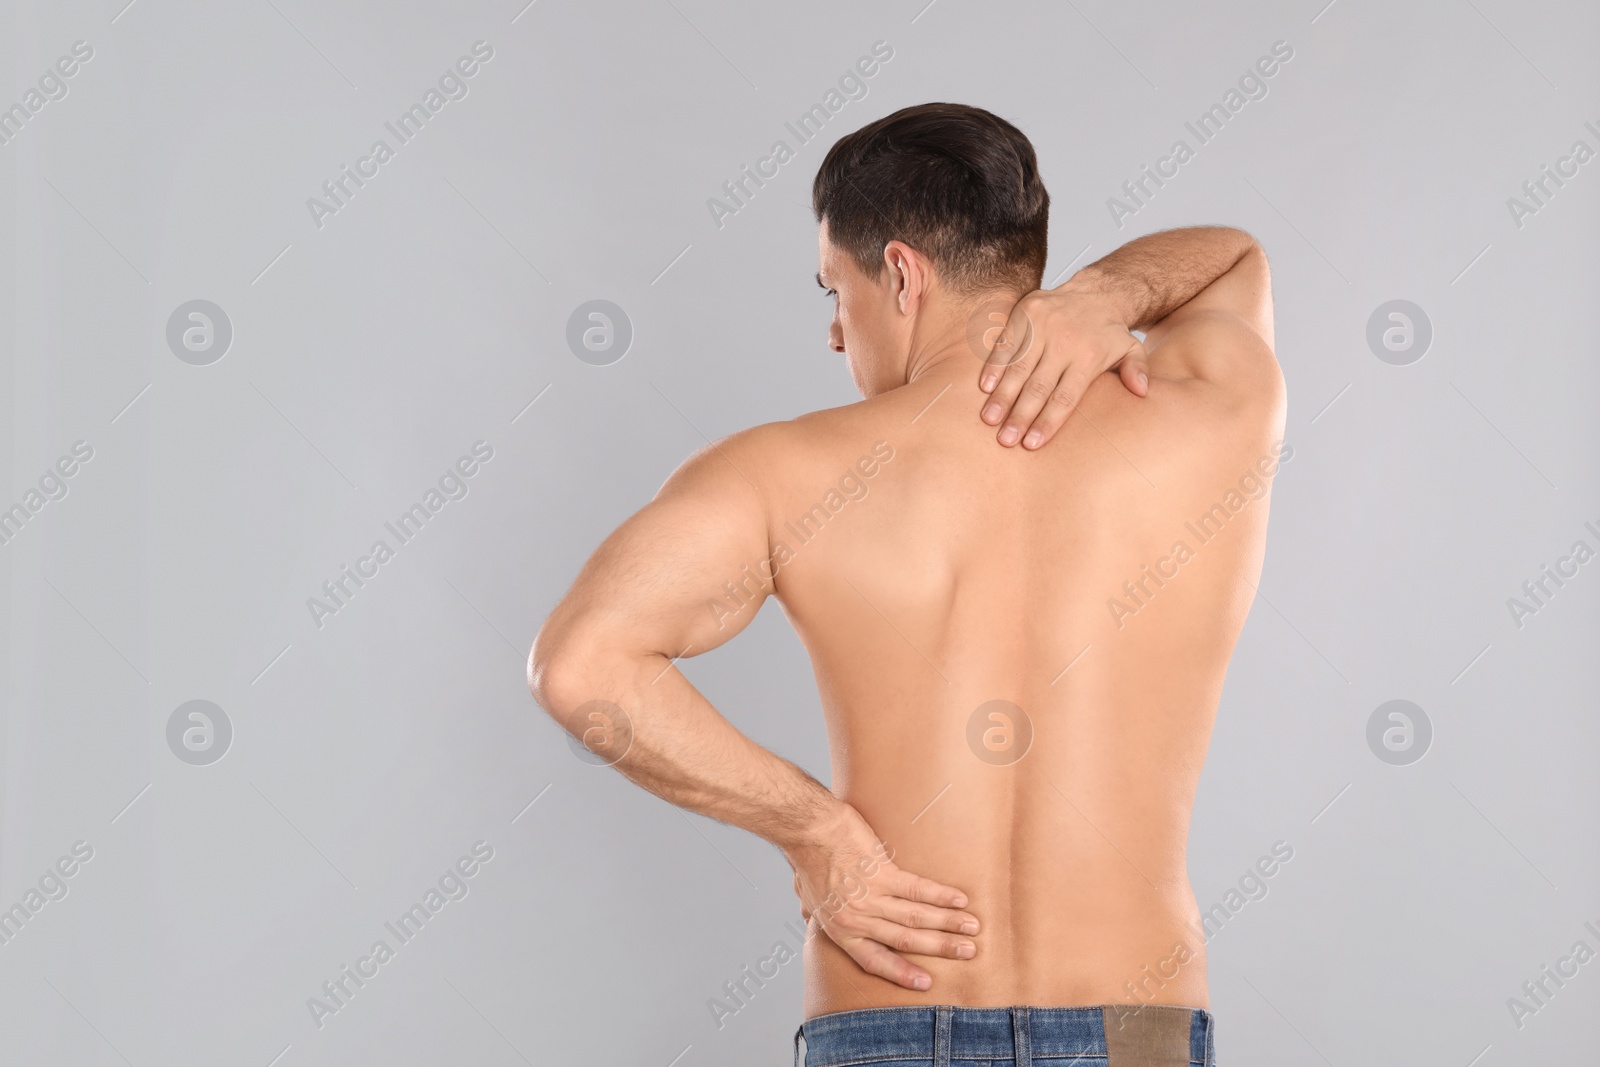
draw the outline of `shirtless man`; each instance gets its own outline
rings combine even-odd
[[[938,104],[905,109],[841,139],[814,182],[822,284],[836,304],[828,345],[845,356],[864,401],[737,433],[693,455],[593,556],[537,636],[528,667],[533,695],[552,716],[633,781],[675,804],[761,835],[788,857],[809,931],[804,963],[807,1064],[977,1060],[1025,1064],[1034,1056],[1109,1057],[1109,1066],[1213,1063],[1200,917],[1184,866],[1189,815],[1228,661],[1252,600],[1263,557],[1270,479],[1279,461],[1284,413],[1265,255],[1246,233],[1221,227],[1168,231],[1134,241],[1042,294],[1048,202],[1029,141],[1013,126],[980,109]],[[829,733],[833,789],[739,733],[672,664],[724,644],[749,623],[767,595],[777,597],[810,654]]]

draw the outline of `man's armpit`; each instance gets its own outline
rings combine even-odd
[[[1168,319],[1155,344],[1146,344],[1152,376],[1180,379],[1191,378],[1205,381],[1240,399],[1268,399],[1282,393],[1282,374],[1273,352],[1255,328],[1238,316],[1222,310],[1182,310]]]

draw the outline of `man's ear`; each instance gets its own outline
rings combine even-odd
[[[885,265],[889,272],[888,279],[897,302],[898,309],[902,315],[913,315],[919,309],[921,301],[925,299],[931,282],[931,264],[924,256],[901,241],[893,240],[886,244],[883,255]]]

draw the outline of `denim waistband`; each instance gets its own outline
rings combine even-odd
[[[795,1063],[800,1064],[800,1038],[806,1039],[805,1067],[836,1067],[898,1059],[929,1062],[936,1067],[948,1067],[952,1060],[1007,1060],[1021,1067],[1045,1061],[1056,1067],[1211,1067],[1214,1063],[1214,1019],[1207,1010],[1163,1005],[1111,1005],[1090,1007],[890,1007],[841,1012],[818,1016],[803,1023],[795,1034]]]

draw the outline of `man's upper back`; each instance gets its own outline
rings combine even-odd
[[[1034,452],[997,447],[991,430],[976,419],[975,365],[952,363],[877,398],[757,430],[745,447],[766,514],[776,592],[815,656],[825,656],[843,634],[876,644],[895,667],[894,685],[1003,684],[1027,691],[1046,688],[1085,646],[1163,648],[1166,655],[1227,656],[1250,599],[1261,558],[1271,472],[1277,468],[1282,421],[1282,382],[1266,346],[1238,319],[1215,315],[1195,320],[1153,350],[1150,395],[1135,398],[1108,372],[1089,389],[1076,415],[1050,447]],[[1190,374],[1183,349],[1229,349],[1234,368],[1226,385]]]

